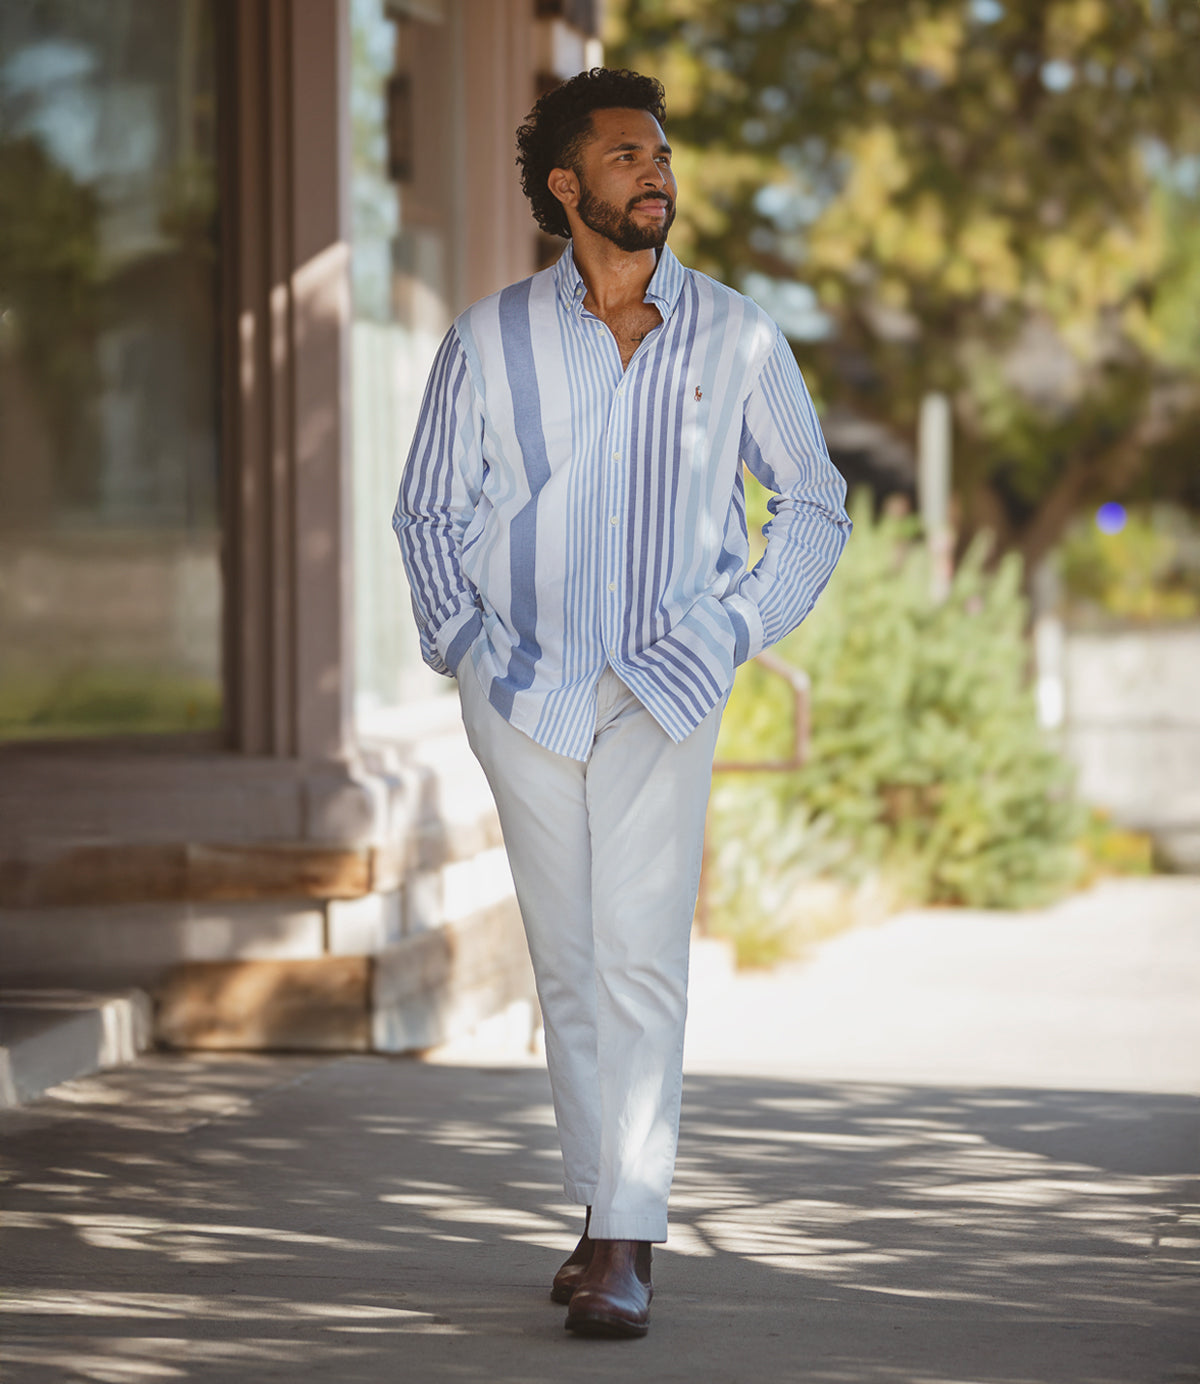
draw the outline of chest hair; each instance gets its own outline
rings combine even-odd
[[[618,345],[623,369],[627,367],[631,358],[644,338],[662,323],[661,315],[655,306],[643,302],[605,315],[596,313],[612,333]]]

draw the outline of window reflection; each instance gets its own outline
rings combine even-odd
[[[449,691],[453,685],[424,667],[399,555],[388,521],[416,421],[427,374],[454,309],[452,144],[456,120],[456,52],[460,6],[422,0],[353,0],[351,7],[352,59],[351,89],[354,323],[352,335],[356,710],[360,730],[386,732],[397,724],[393,712],[407,701]]]
[[[212,0],[6,0],[0,7],[0,738],[206,729],[220,722],[220,577],[216,397],[216,193]]]

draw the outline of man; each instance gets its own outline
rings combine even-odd
[[[458,679],[465,729],[496,798],[536,977],[568,1199],[587,1208],[583,1238],[554,1279],[552,1298],[569,1303],[566,1327],[580,1334],[644,1336],[649,1320],[651,1243],[664,1241],[678,1130],[689,943],[716,733],[737,666],[797,626],[824,587],[848,536],[843,480],[832,466],[793,355],[775,324],[748,299],[681,265],[665,246],[677,199],[659,82],[628,72],[592,69],[544,95],[517,134],[523,186],[541,228],[569,240],[558,264],[468,308],[445,337],[433,368],[394,517],[427,662]],[[749,573],[742,462],[775,493],[765,555]]]

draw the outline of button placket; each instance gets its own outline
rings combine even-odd
[[[615,391],[610,413],[608,435],[608,463],[605,468],[604,505],[602,511],[608,513],[609,541],[602,545],[602,578],[608,597],[603,603],[604,617],[602,623],[604,639],[610,658],[616,659],[615,650],[620,638],[619,578],[622,562],[620,515],[623,499],[623,488],[620,464],[625,455],[624,430],[624,376]]]

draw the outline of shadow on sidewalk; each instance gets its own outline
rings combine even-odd
[[[546,1290],[582,1219],[562,1203],[558,1154],[544,1071],[472,1070],[369,1057],[326,1060],[159,1058],[66,1088],[62,1097],[0,1119],[4,1171],[0,1351],[5,1381],[257,1381],[275,1379],[532,1382],[621,1378],[699,1381],[973,1381],[977,1383],[1196,1380],[1198,1101],[1176,1096],[797,1082],[726,1076],[688,1077],[670,1246],[657,1252],[654,1324],[646,1342],[596,1343],[567,1338]]]

